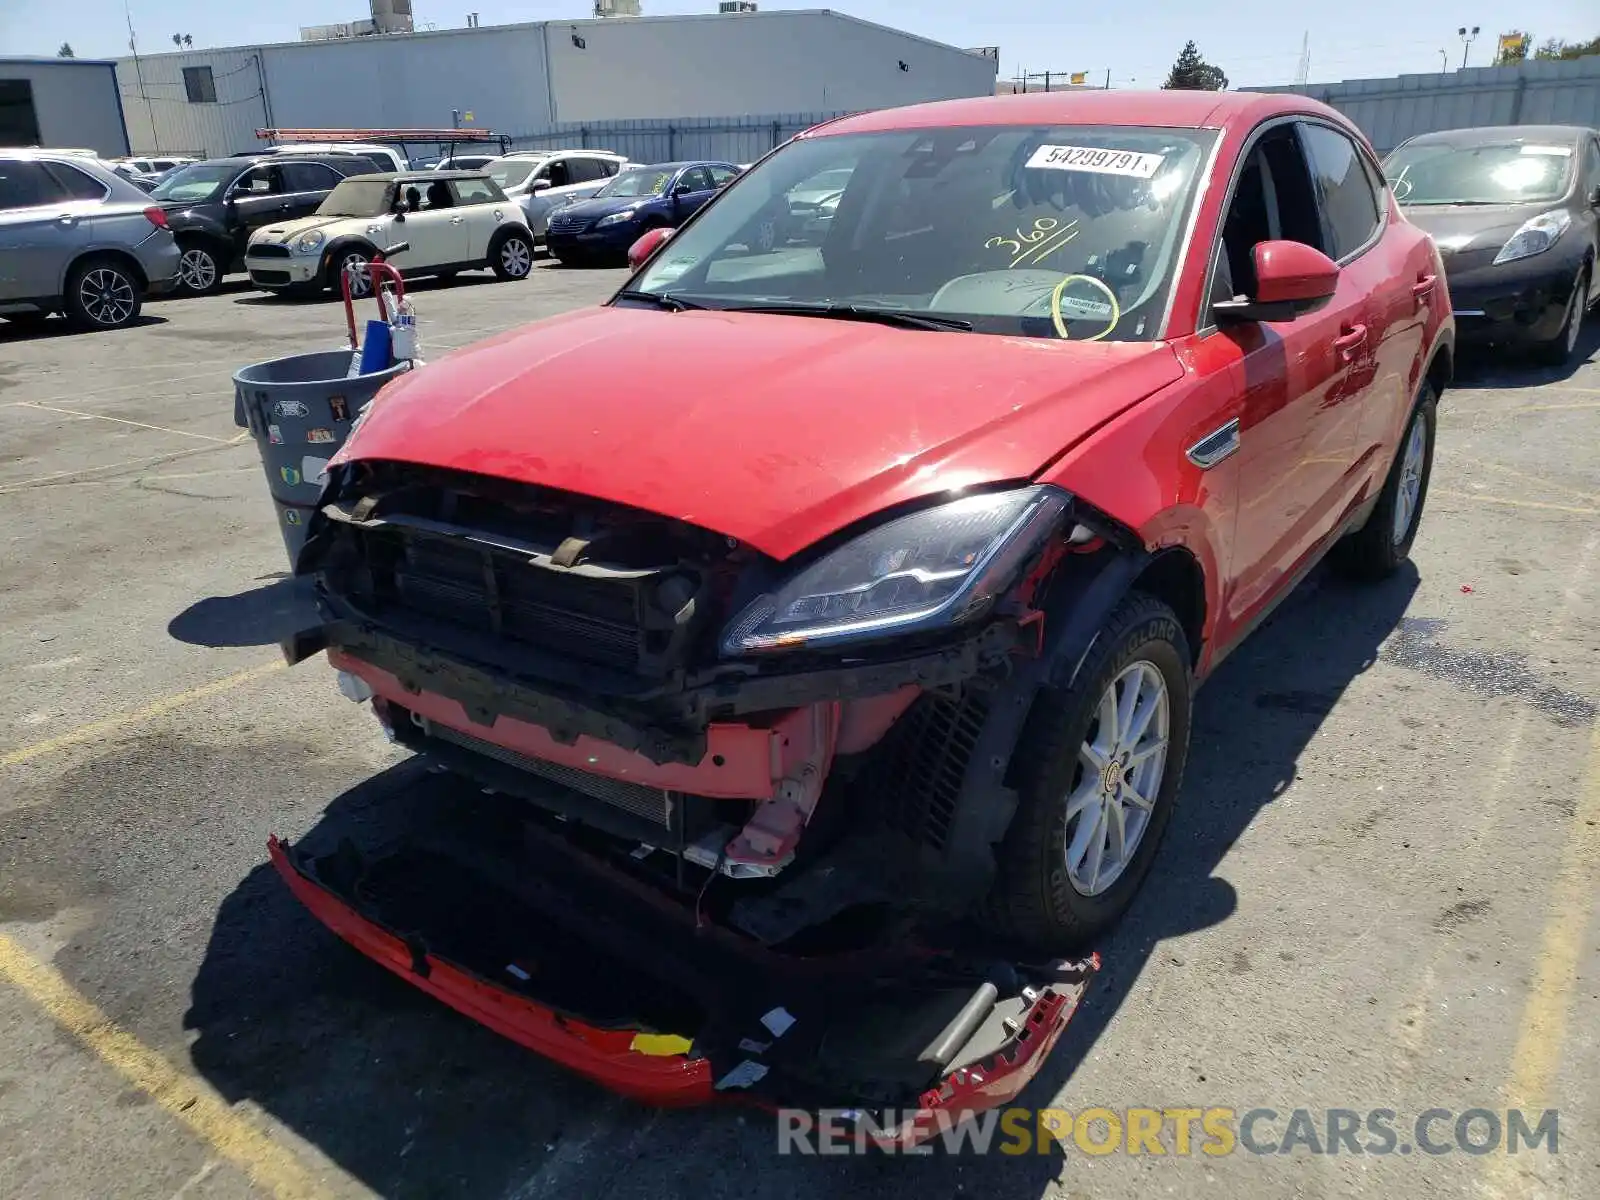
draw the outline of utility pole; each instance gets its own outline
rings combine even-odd
[[[1467,27],[1463,26],[1458,28],[1458,35],[1463,43],[1462,70],[1467,67],[1471,42],[1479,35],[1480,26],[1472,26],[1469,31]]]
[[[1109,67],[1106,72],[1106,77],[1105,90],[1111,90],[1111,70]]]
[[[1310,60],[1309,51],[1309,31],[1305,31],[1303,38],[1302,51],[1299,62],[1295,81],[1296,87],[1304,87],[1308,81]]]
[[[131,6],[125,1],[125,12],[129,33],[129,46],[133,59],[140,96],[146,108],[152,136],[154,151],[160,154],[159,135],[153,115],[153,108],[142,77],[142,68],[136,46],[136,36],[131,15]]]
[[[1441,56],[1441,75],[1448,74],[1448,53],[1445,49],[1441,48],[1439,52]]]

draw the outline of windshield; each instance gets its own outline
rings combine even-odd
[[[203,202],[209,200],[238,174],[238,164],[210,164],[200,163],[183,167],[163,178],[150,194],[154,199],[187,202]]]
[[[389,212],[393,184],[383,180],[366,180],[353,178],[341,181],[325,198],[316,210],[318,216],[376,217]]]
[[[519,158],[517,159],[504,159],[492,162],[486,167],[486,171],[503,190],[519,186],[546,160],[542,158]]]
[[[908,312],[968,323],[976,332],[1081,339],[1138,340],[1156,338],[1200,169],[1215,135],[1211,132],[1134,127],[1004,127],[922,129],[798,138],[754,168],[670,242],[630,287],[716,308],[759,307]],[[836,203],[818,204],[832,190],[841,190]]]
[[[661,195],[674,174],[669,170],[642,169],[623,172],[610,181],[596,193],[596,198],[617,197],[643,197]]]
[[[1528,142],[1457,145],[1432,141],[1398,148],[1385,162],[1384,171],[1401,206],[1464,204],[1509,204],[1558,200],[1568,191],[1574,154],[1571,146]]]

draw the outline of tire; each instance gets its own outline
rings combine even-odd
[[[144,296],[144,285],[125,263],[111,256],[95,256],[84,260],[74,266],[68,276],[64,300],[67,316],[77,327],[89,329],[113,329],[125,327],[137,319],[140,313]]]
[[[201,239],[184,239],[179,242],[181,252],[178,279],[178,290],[182,295],[196,296],[214,293],[220,287],[224,273],[224,265],[219,261],[215,249]]]
[[[1153,596],[1135,591],[1124,598],[1100,630],[1070,690],[1041,693],[1011,759],[1017,772],[1018,809],[999,849],[996,878],[983,908],[983,921],[993,932],[1047,954],[1069,953],[1084,947],[1108,930],[1128,908],[1150,868],[1177,799],[1187,755],[1191,708],[1191,660],[1186,635],[1171,608]],[[1120,700],[1136,680],[1143,690],[1134,697],[1140,712],[1146,695],[1164,697],[1165,713],[1158,706],[1136,748],[1152,753],[1123,780],[1128,751],[1103,730],[1102,700],[1109,692]],[[1098,840],[1084,821],[1109,822],[1131,837],[1118,870],[1110,872],[1108,843],[1097,859],[1110,878],[1090,883],[1090,853],[1073,857],[1080,839],[1087,845]],[[1122,783],[1138,779],[1149,807],[1123,801]],[[1107,749],[1119,761],[1096,771],[1087,764],[1091,740],[1103,760]],[[1152,750],[1164,716],[1164,750]],[[1107,779],[1118,801],[1105,802]],[[1144,816],[1135,833],[1131,813]],[[1081,799],[1085,806],[1069,815],[1069,807]]]
[[[525,279],[531,272],[534,254],[534,238],[518,229],[499,233],[490,245],[489,254],[489,265],[498,279],[503,280]]]
[[[329,254],[324,270],[324,285],[337,296],[342,296],[341,274],[352,263],[370,264],[373,258],[372,252],[360,246],[344,246]],[[358,281],[352,280],[351,294],[353,298],[365,298],[371,291],[370,276],[364,276]]]
[[[1590,274],[1586,265],[1575,280],[1572,293],[1561,330],[1554,339],[1537,347],[1534,352],[1536,359],[1546,365],[1559,367],[1567,364],[1575,355],[1587,306]]]
[[[1344,574],[1356,579],[1376,581],[1393,573],[1408,557],[1420,525],[1431,473],[1437,425],[1437,397],[1430,383],[1424,380],[1378,500],[1363,526],[1337,543],[1331,558]]]
[[[780,241],[778,219],[771,215],[765,215],[757,222],[753,238],[754,244],[748,248],[754,253],[771,253],[778,247]]]

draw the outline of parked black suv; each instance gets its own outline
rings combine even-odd
[[[164,208],[182,251],[178,288],[182,294],[197,295],[213,292],[227,274],[244,270],[243,254],[251,232],[262,225],[310,215],[338,182],[347,176],[374,173],[387,168],[354,154],[309,154],[305,155],[251,155],[207,160],[187,165],[164,178],[149,195]]]

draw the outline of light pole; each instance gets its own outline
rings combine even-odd
[[[1441,75],[1447,74],[1448,70],[1448,53],[1445,49],[1441,48],[1439,52],[1441,56]]]
[[[1463,43],[1463,50],[1462,69],[1466,68],[1471,43],[1478,35],[1480,31],[1480,26],[1472,26],[1469,33],[1468,27],[1463,26],[1458,28],[1458,35]]]

